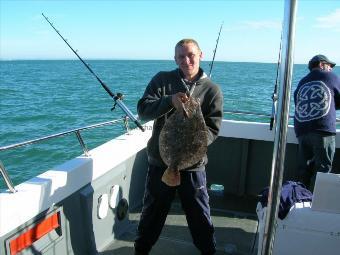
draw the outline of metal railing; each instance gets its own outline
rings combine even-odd
[[[271,116],[270,114],[258,112],[239,111],[227,110],[228,111],[224,111],[223,114],[240,115],[248,115],[260,117],[266,117],[270,118]],[[289,115],[290,120],[291,119],[294,119],[294,115]],[[336,122],[339,123],[340,123],[340,118],[336,118]]]
[[[270,119],[271,115],[269,114],[256,112],[240,111],[236,111],[228,110],[223,112],[224,114],[241,115],[249,115],[261,117],[269,117]]]
[[[37,139],[29,140],[24,142],[13,144],[6,146],[0,147],[0,152],[3,151],[25,146],[42,142],[43,141],[60,137],[72,134],[76,134],[79,143],[82,149],[85,156],[90,156],[86,145],[80,133],[82,131],[110,125],[115,124],[121,121],[123,121],[126,131],[129,132],[128,117],[123,117],[123,118],[110,121],[104,122],[99,123],[71,130],[43,137]],[[0,160],[0,172],[9,190],[14,193],[15,189],[13,184],[2,162]],[[238,111],[234,111],[230,110],[231,111],[224,111],[223,114],[244,115],[249,115],[261,117],[266,117],[270,118],[272,116],[269,114],[257,112]],[[337,118],[336,121],[340,123],[340,119]],[[289,116],[289,118],[294,118],[294,116]]]
[[[35,139],[19,143],[13,144],[6,146],[0,147],[0,152],[3,151],[17,148],[33,144],[40,143],[40,142],[60,137],[72,134],[76,134],[79,143],[82,149],[84,154],[86,157],[90,156],[89,152],[85,143],[80,133],[82,131],[110,125],[115,124],[122,121],[127,132],[129,132],[128,117],[123,117],[123,118],[110,121],[104,122],[99,123],[83,127],[74,129],[67,131],[50,135]],[[12,193],[16,192],[15,188],[2,162],[0,160],[0,172],[8,188]]]

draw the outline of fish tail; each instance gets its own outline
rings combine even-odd
[[[180,172],[178,170],[174,170],[169,168],[167,168],[164,173],[161,179],[166,185],[173,187],[180,185]]]

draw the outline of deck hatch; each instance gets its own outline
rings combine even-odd
[[[57,212],[45,219],[36,224],[35,226],[29,229],[14,239],[10,241],[10,253],[11,255],[15,255],[17,254],[24,249],[30,246],[35,242],[45,235],[56,229],[60,227],[60,222],[59,220],[60,216],[60,212]]]

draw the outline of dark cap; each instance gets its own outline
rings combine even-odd
[[[309,70],[313,69],[315,66],[321,62],[325,62],[329,64],[333,68],[336,64],[336,63],[331,61],[324,55],[323,55],[320,54],[315,56],[309,61],[308,66]]]

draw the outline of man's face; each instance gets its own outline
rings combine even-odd
[[[332,68],[330,64],[326,62],[321,62],[320,64],[320,68],[325,71],[329,71],[328,72],[332,71]]]
[[[194,43],[187,43],[182,46],[177,47],[175,51],[175,59],[176,63],[182,71],[184,74],[186,79],[190,80],[196,76],[199,70],[199,67],[200,61],[202,57],[202,53]]]

